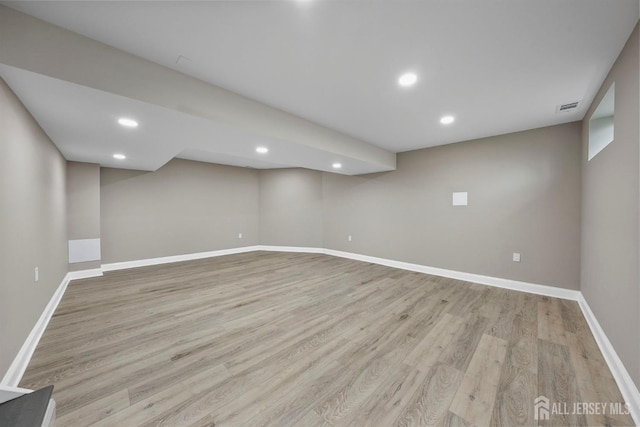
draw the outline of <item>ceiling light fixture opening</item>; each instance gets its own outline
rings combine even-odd
[[[120,118],[119,117],[118,122],[121,126],[132,128],[138,127],[138,122],[132,119],[128,118]]]
[[[336,162],[332,164],[332,166],[334,169],[338,169],[342,168],[342,164],[338,162]]]
[[[446,125],[453,123],[455,121],[455,117],[450,115],[445,115],[447,116],[443,116],[440,120],[440,123]]]
[[[398,80],[398,84],[403,87],[409,87],[414,85],[417,81],[417,76],[415,73],[409,72],[400,76]]]
[[[265,154],[269,151],[267,147],[266,147],[261,146],[256,148],[256,152],[261,154]]]
[[[118,160],[122,160],[126,159],[126,156],[122,154],[114,154],[113,157],[114,158]]]

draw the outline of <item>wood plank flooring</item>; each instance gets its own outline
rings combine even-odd
[[[549,421],[534,420],[534,399],[541,394],[572,409],[575,402],[624,402],[619,391],[576,303],[322,255],[255,252],[243,254],[107,273],[104,277],[72,282],[48,326],[20,386],[34,389],[54,383],[58,412],[57,426],[368,426],[459,425],[463,426],[634,425],[629,415],[609,413],[596,415],[552,414]]]

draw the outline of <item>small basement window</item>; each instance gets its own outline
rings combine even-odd
[[[612,84],[594,112],[589,121],[588,161],[589,161],[614,140],[614,121],[615,99],[615,83]]]

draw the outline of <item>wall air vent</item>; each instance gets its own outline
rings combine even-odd
[[[580,101],[576,101],[574,102],[568,103],[566,104],[558,105],[556,109],[556,113],[563,112],[569,112],[574,110],[578,108]]]

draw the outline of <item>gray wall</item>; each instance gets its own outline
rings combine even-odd
[[[67,171],[66,199],[67,203],[67,230],[69,240],[100,238],[100,166],[95,164],[67,162]],[[99,260],[69,264],[69,271],[99,268],[101,264]]]
[[[398,171],[355,177],[323,174],[324,226],[324,246],[329,248],[448,269],[574,289],[579,288],[580,220],[580,123],[567,124],[398,154]],[[465,207],[452,207],[452,194],[456,191],[468,191],[470,204]],[[522,260],[519,264],[512,261],[512,252],[522,253]],[[353,241],[346,240],[352,234]]]
[[[260,243],[264,245],[275,245],[309,247],[322,247],[323,243],[322,216],[322,172],[303,169],[260,170]]]
[[[154,172],[146,172],[105,168],[101,169],[100,194],[102,249],[102,263],[108,263],[193,253],[258,244],[258,215],[259,193],[258,172],[252,169],[233,167],[176,159]],[[238,233],[243,233],[243,239],[238,239]]]
[[[640,107],[640,76],[639,32],[637,27],[602,86],[583,123],[582,182],[583,191],[582,212],[582,252],[581,289],[586,299],[636,384],[640,387],[640,336],[637,329],[640,324],[639,221],[640,162],[639,157],[640,131],[639,127]],[[587,162],[588,144],[588,119],[614,80],[615,84],[615,140],[591,160]]]
[[[256,244],[329,248],[442,268],[573,289],[578,289],[580,274],[580,123],[562,125],[399,154],[397,171],[355,177],[298,169],[284,169],[260,171],[176,159],[154,173],[103,168],[101,174],[101,207],[103,263],[176,255]],[[469,191],[468,207],[451,207],[452,191]],[[513,251],[523,254],[521,263],[512,262]]]
[[[103,263],[191,253],[256,244],[329,248],[449,269],[574,289],[579,287],[580,221],[580,123],[562,125],[399,154],[397,171],[354,177],[300,169],[284,169],[259,171],[175,159],[154,173],[111,169],[101,169],[101,207]],[[452,191],[469,191],[470,204],[466,207],[451,207]],[[514,263],[511,259],[513,251],[522,253],[522,262]]]
[[[67,272],[65,182],[65,160],[6,84],[0,80],[0,184],[0,376],[4,375],[55,291]],[[40,267],[40,281],[34,284],[34,267]]]

